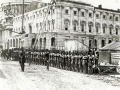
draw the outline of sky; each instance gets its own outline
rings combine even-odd
[[[115,10],[120,9],[120,0],[74,0],[77,1],[82,1],[92,4],[93,6],[97,6],[101,4],[103,8],[114,9]],[[9,0],[0,0],[0,4],[1,3],[5,1],[8,1],[9,3]],[[45,2],[50,2],[50,0],[42,0]]]
[[[91,4],[92,5],[97,7],[97,6],[101,4],[103,8],[114,9],[115,10],[120,9],[120,0],[73,0],[76,1],[83,1]],[[50,2],[50,0],[42,0],[45,2]]]

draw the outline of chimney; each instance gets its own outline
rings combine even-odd
[[[98,6],[101,10],[102,6],[102,5],[98,5]]]

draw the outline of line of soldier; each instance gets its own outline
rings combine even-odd
[[[61,69],[73,71],[79,72],[92,74],[94,73],[98,73],[98,67],[97,69],[98,63],[98,54],[94,54],[96,53],[90,50],[89,52],[83,52],[75,51],[71,52],[58,50],[39,50],[31,49],[33,50],[28,49],[28,51],[27,49],[25,55],[26,61],[27,63],[32,64],[30,63],[41,65],[45,65],[49,67],[49,66],[54,67]],[[15,52],[12,51],[11,54],[13,53],[15,55],[10,55],[14,57],[12,58],[16,58],[14,59],[17,60],[19,59],[18,56],[19,53]],[[48,53],[48,56],[46,56],[46,53]],[[7,54],[7,51],[6,52]]]

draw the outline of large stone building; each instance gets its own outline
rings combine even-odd
[[[39,9],[34,10],[26,13],[24,15],[24,29],[26,33],[24,36],[18,35],[17,37],[15,33],[14,36],[7,39],[6,48],[8,48],[11,46],[20,47],[22,46],[27,47],[31,47],[34,43],[37,38],[39,42],[38,47],[42,48],[59,47],[64,47],[64,44],[65,40],[76,40],[84,44],[90,48],[96,48],[98,49],[113,41],[119,40],[120,32],[120,10],[115,10],[102,8],[102,4],[97,7],[95,7],[90,4],[79,1],[62,0],[58,0],[51,8],[50,6],[50,12],[48,9],[49,3],[48,5],[44,4],[41,3]],[[22,30],[21,25],[22,27],[22,15],[17,15],[19,16],[14,17],[13,24],[13,31],[17,32],[21,32]],[[45,20],[44,17],[47,17]],[[42,25],[42,30],[41,28]],[[38,34],[39,32],[39,36]]]
[[[11,37],[13,32],[12,33],[13,27],[13,17],[14,17],[22,13],[23,11],[23,0],[11,0],[7,1],[3,1],[3,2],[0,7],[0,45],[3,46],[4,50],[6,47],[5,45],[7,38]],[[28,5],[33,1],[31,0],[24,0],[24,8],[28,7],[26,6]]]

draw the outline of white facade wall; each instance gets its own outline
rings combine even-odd
[[[54,7],[55,9],[55,14],[49,15],[47,19],[46,19],[44,23],[46,23],[46,31],[44,27],[43,31],[44,33],[47,32],[56,32],[58,37],[57,38],[53,33],[53,36],[51,35],[50,37],[56,37],[57,41],[56,45],[60,45],[62,41],[64,41],[65,38],[70,38],[74,39],[76,38],[80,40],[80,41],[84,40],[84,43],[89,46],[89,40],[97,39],[97,48],[101,48],[102,46],[101,40],[105,40],[105,45],[109,43],[107,42],[110,40],[114,41],[117,39],[119,39],[120,30],[119,26],[120,22],[120,13],[112,11],[105,10],[99,9],[97,9],[92,6],[80,5],[71,3],[59,2],[61,3],[56,3],[58,4]],[[44,7],[27,13],[25,13],[25,21],[24,23],[25,27],[25,31],[26,33],[30,33],[29,25],[31,25],[32,29],[32,33],[38,33],[40,29],[40,23],[44,22],[43,21],[43,18],[45,14],[46,10],[47,7]],[[18,16],[14,18],[13,30],[20,31],[22,30],[18,28],[22,27],[21,26],[21,15]],[[69,25],[68,30],[65,30],[65,20],[69,20]],[[73,30],[73,22],[76,21],[77,21],[77,24],[76,31]],[[112,35],[110,35],[110,33],[109,28],[111,24],[113,26],[112,31]],[[85,23],[84,32],[81,29],[81,25],[83,21],[84,25]],[[53,19],[55,22],[55,27],[53,31],[52,27],[52,23]],[[103,33],[103,24],[107,24],[106,25],[105,33]],[[115,27],[118,26],[118,35],[116,35]],[[96,27],[97,23],[99,25],[98,32],[96,31]],[[92,25],[91,32],[89,32],[89,25]],[[117,21],[116,22],[115,17],[118,17],[119,20]],[[68,14],[65,13],[65,10],[68,10]],[[113,16],[113,19],[110,20],[110,16]],[[48,22],[50,23],[50,31],[49,29]],[[83,11],[85,16],[83,16],[81,14]],[[96,18],[96,14],[100,15],[98,16],[100,17]],[[106,19],[103,19],[104,14],[106,17]],[[74,11],[76,11],[76,15],[74,15]],[[43,37],[46,37],[46,34],[44,34]],[[91,17],[90,18],[89,13],[91,13]],[[61,36],[59,35],[60,33],[61,35]],[[42,12],[42,17],[41,15]]]

